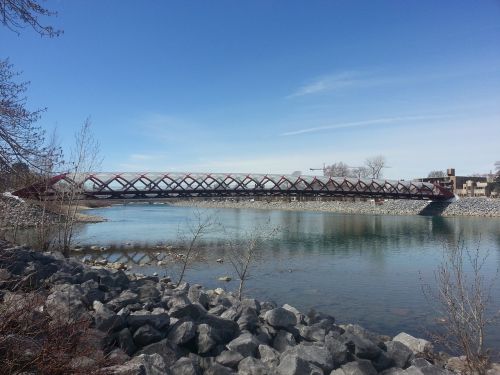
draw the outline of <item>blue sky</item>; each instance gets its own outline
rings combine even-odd
[[[248,1],[166,1],[82,0],[60,1],[49,0],[44,4],[60,14],[49,22],[65,30],[61,37],[47,40],[26,29],[19,36],[4,27],[0,28],[0,57],[7,57],[31,84],[28,94],[30,107],[49,107],[39,124],[48,130],[56,128],[64,148],[69,146],[74,132],[90,115],[94,131],[101,144],[104,170],[288,173],[338,161],[360,166],[367,157],[384,154],[391,168],[384,173],[390,178],[408,178],[426,175],[431,170],[454,166],[459,174],[490,171],[500,155],[500,2],[495,0],[471,1],[284,1],[260,0]]]

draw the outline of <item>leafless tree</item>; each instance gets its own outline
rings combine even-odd
[[[0,16],[2,24],[19,35],[19,30],[29,26],[36,32],[42,36],[55,37],[60,35],[63,31],[55,29],[51,26],[43,25],[41,19],[45,17],[57,16],[57,12],[51,11],[41,5],[40,6],[40,1],[30,0],[0,0]]]
[[[445,318],[443,326],[433,334],[435,341],[446,346],[452,351],[462,353],[466,359],[466,365],[470,374],[485,374],[489,364],[489,352],[485,347],[484,340],[488,326],[495,322],[497,316],[490,314],[488,308],[491,301],[491,289],[497,280],[498,270],[495,276],[488,280],[483,274],[483,267],[486,263],[489,254],[480,254],[479,244],[475,250],[467,249],[464,242],[460,240],[456,246],[448,247],[443,260],[435,272],[436,284],[436,291],[428,285],[424,286],[424,293],[429,300],[437,306],[439,314]]]
[[[68,180],[60,182],[57,188],[60,218],[57,239],[57,244],[58,248],[64,255],[68,256],[72,244],[75,225],[78,219],[78,201],[82,194],[84,187],[80,182],[82,176],[98,169],[101,163],[99,155],[100,145],[92,133],[90,120],[86,119],[80,130],[75,135],[75,144],[70,156],[69,161],[66,163],[68,172]]]
[[[442,178],[447,176],[446,172],[440,170],[430,171],[427,177],[430,178]]]
[[[242,299],[243,291],[246,282],[251,276],[251,269],[257,259],[258,260],[259,252],[266,241],[271,239],[276,236],[276,235],[280,228],[270,226],[269,222],[263,226],[257,226],[250,231],[245,233],[243,237],[237,240],[230,240],[227,244],[227,255],[230,263],[238,277],[239,283],[237,295],[240,300]]]
[[[334,163],[325,167],[324,170],[324,175],[328,177],[351,177],[352,175],[349,166],[341,161],[340,162]]]
[[[198,211],[194,211],[194,218],[189,221],[186,225],[186,231],[179,234],[179,239],[182,244],[182,250],[180,254],[181,269],[177,286],[179,286],[183,280],[186,271],[199,254],[199,241],[209,232],[216,229],[217,224],[213,216]]]
[[[371,178],[376,179],[383,177],[383,171],[382,171],[386,166],[386,160],[384,156],[383,155],[379,155],[366,159],[365,164]]]
[[[19,83],[15,81],[18,74],[13,71],[13,67],[8,60],[0,60],[0,170],[6,171],[15,172],[14,166],[19,163],[23,163],[37,171],[41,170],[40,160],[45,159],[49,150],[44,144],[45,140],[45,135],[43,130],[34,124],[45,109],[41,109],[29,110],[26,106],[26,99],[25,95],[29,82],[23,82]]]
[[[362,178],[367,178],[371,175],[370,174],[369,170],[365,167],[361,166],[363,167],[357,167],[352,169],[351,173],[353,177]]]

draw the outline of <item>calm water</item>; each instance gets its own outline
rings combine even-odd
[[[194,265],[187,275],[189,283],[199,283],[208,288],[221,287],[236,289],[236,281],[223,283],[216,280],[223,275],[235,276],[228,262],[218,264],[215,259],[224,258],[224,243],[226,236],[235,237],[259,224],[281,227],[279,233],[261,249],[259,262],[252,268],[252,276],[247,285],[247,294],[262,300],[273,300],[279,303],[288,303],[306,312],[311,308],[330,313],[340,322],[354,322],[381,333],[393,335],[403,331],[423,337],[439,316],[431,307],[421,291],[422,282],[434,284],[434,272],[448,246],[454,246],[462,238],[471,250],[480,244],[481,252],[490,254],[483,270],[487,277],[493,276],[500,264],[500,219],[452,218],[414,216],[377,216],[306,212],[223,209],[219,210],[203,210],[203,214],[212,214],[225,228],[225,233],[213,232],[206,237],[201,251],[205,260]],[[83,226],[78,233],[78,240],[85,245],[113,246],[111,250],[91,253],[96,257],[129,262],[136,272],[175,275],[179,268],[174,265],[158,267],[156,262],[164,256],[157,244],[175,244],[188,219],[193,218],[194,208],[163,205],[128,205],[87,211],[108,218],[108,222]],[[500,349],[500,329],[496,326],[487,340],[490,346]],[[495,312],[500,310],[500,286],[498,281],[492,291]]]

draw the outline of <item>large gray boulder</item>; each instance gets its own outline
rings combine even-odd
[[[288,357],[295,357],[300,358],[307,362],[312,364],[320,368],[327,373],[334,369],[334,364],[332,355],[326,347],[317,345],[304,345],[300,344],[296,346],[287,350],[280,355],[280,363]]]
[[[227,349],[240,353],[242,356],[247,357],[251,356],[255,357],[257,353],[258,347],[260,345],[260,341],[256,340],[258,339],[250,333],[244,333],[239,336],[227,344]]]
[[[217,362],[224,366],[232,368],[237,368],[240,361],[245,357],[241,354],[237,352],[230,350],[225,350],[216,357],[216,362]]]
[[[210,301],[210,299],[208,295],[204,290],[203,292],[202,286],[197,284],[194,284],[189,288],[188,295],[189,300],[193,303],[198,303],[204,307],[206,309],[207,309]]]
[[[139,299],[137,293],[135,293],[129,290],[126,290],[122,292],[118,296],[107,303],[106,305],[114,311],[116,312],[129,305],[131,305],[139,302]]]
[[[380,355],[382,351],[377,345],[367,338],[357,335],[357,334],[345,332],[342,336],[348,346],[354,346],[354,354],[359,358],[364,359],[368,359],[372,360],[376,358]]]
[[[239,362],[238,369],[238,375],[269,375],[269,370],[265,364],[259,360],[253,357],[248,357]]]
[[[134,330],[146,324],[148,324],[161,331],[165,329],[169,326],[170,320],[169,316],[164,309],[160,309],[156,308],[152,312],[145,310],[140,310],[131,312],[127,317],[127,322],[130,327]]]
[[[225,319],[215,316],[207,314],[198,320],[197,324],[205,324],[209,325],[212,329],[213,336],[211,337],[219,344],[226,344],[232,340],[237,336],[239,332],[239,328],[237,323],[233,321]]]
[[[277,350],[277,351],[281,353],[290,348],[296,345],[296,341],[293,335],[290,333],[286,331],[282,330],[280,330],[276,335],[273,340],[273,348]]]
[[[60,284],[53,287],[45,302],[46,311],[53,319],[66,321],[67,322],[74,322],[84,320],[91,320],[90,315],[85,305],[82,300],[83,294],[81,287],[76,285],[66,284]]]
[[[212,327],[207,324],[199,324],[196,329],[196,341],[199,354],[204,354],[209,352],[217,346],[217,341],[221,339],[217,337],[216,331]]]
[[[134,343],[139,347],[143,347],[150,344],[158,341],[163,338],[161,333],[149,324],[145,324],[136,330],[133,336]]]
[[[349,361],[351,356],[349,351],[347,347],[344,343],[337,339],[333,335],[329,334],[325,337],[325,345],[326,347],[332,355],[334,366],[337,367],[342,365]]]
[[[197,322],[200,318],[204,317],[207,313],[206,309],[198,303],[193,303],[188,305],[176,306],[172,307],[169,312],[170,316],[180,319],[189,319]]]
[[[224,366],[218,363],[214,363],[213,365],[208,368],[204,370],[204,375],[234,375],[235,373],[231,368],[227,367]]]
[[[324,375],[323,371],[307,361],[300,357],[295,355],[289,355],[280,359],[280,364],[276,369],[276,373],[280,375]]]
[[[265,313],[264,317],[267,323],[274,327],[279,328],[287,328],[296,325],[297,321],[296,317],[294,313],[281,307],[279,307],[274,309],[270,310]]]
[[[115,334],[115,336],[118,347],[122,349],[126,354],[130,356],[134,354],[136,352],[137,348],[133,340],[132,334],[128,328],[123,328],[123,329]]]
[[[315,325],[309,326],[302,325],[298,327],[298,328],[300,336],[303,339],[307,341],[314,342],[325,342],[326,330],[319,325]]]
[[[388,356],[393,359],[395,366],[400,368],[404,368],[408,367],[410,360],[413,356],[412,350],[404,344],[398,341],[390,341],[386,343],[387,353]]]
[[[170,365],[169,371],[171,375],[201,375],[202,371],[200,367],[197,362],[192,359],[187,357],[181,358],[171,366]]]
[[[429,341],[423,339],[419,339],[412,336],[404,332],[402,332],[395,336],[392,341],[400,342],[410,348],[414,354],[422,353],[426,353],[432,351],[433,347]]]
[[[182,345],[186,344],[194,338],[196,334],[196,325],[191,321],[179,321],[171,327],[171,329],[168,335],[168,339],[172,342],[178,345]]]
[[[133,358],[127,362],[123,364],[118,366],[114,366],[103,369],[103,373],[107,374],[116,375],[163,375],[167,373],[167,368],[161,356],[157,354],[153,354],[151,355],[143,355],[137,356]]]
[[[146,346],[136,353],[136,355],[145,354],[159,354],[163,359],[168,368],[170,366],[174,363],[182,356],[186,354],[186,352],[181,350],[174,344],[166,339],[161,340]]]
[[[377,375],[377,372],[369,360],[364,360],[360,359],[360,360],[352,362],[348,362],[341,367],[343,374],[341,375]]]
[[[259,353],[259,356],[262,362],[268,366],[268,367],[273,368],[277,367],[279,364],[280,353],[278,351],[267,345],[259,345],[258,349]]]
[[[98,301],[94,301],[93,304],[95,324],[96,328],[104,332],[110,332],[119,330],[124,327],[126,323],[124,318],[122,316],[115,314],[112,310],[108,309],[105,305]]]

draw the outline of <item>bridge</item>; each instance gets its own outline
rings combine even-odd
[[[437,184],[413,181],[372,179],[362,179],[342,177],[304,176],[268,174],[229,174],[207,173],[160,173],[156,172],[140,173],[113,173],[61,174],[12,193],[23,198],[39,198],[43,196],[49,197],[69,191],[77,191],[78,199],[126,199],[216,197],[257,197],[261,196],[318,197],[349,197],[420,200],[445,201],[453,198],[454,194],[449,190]]]

